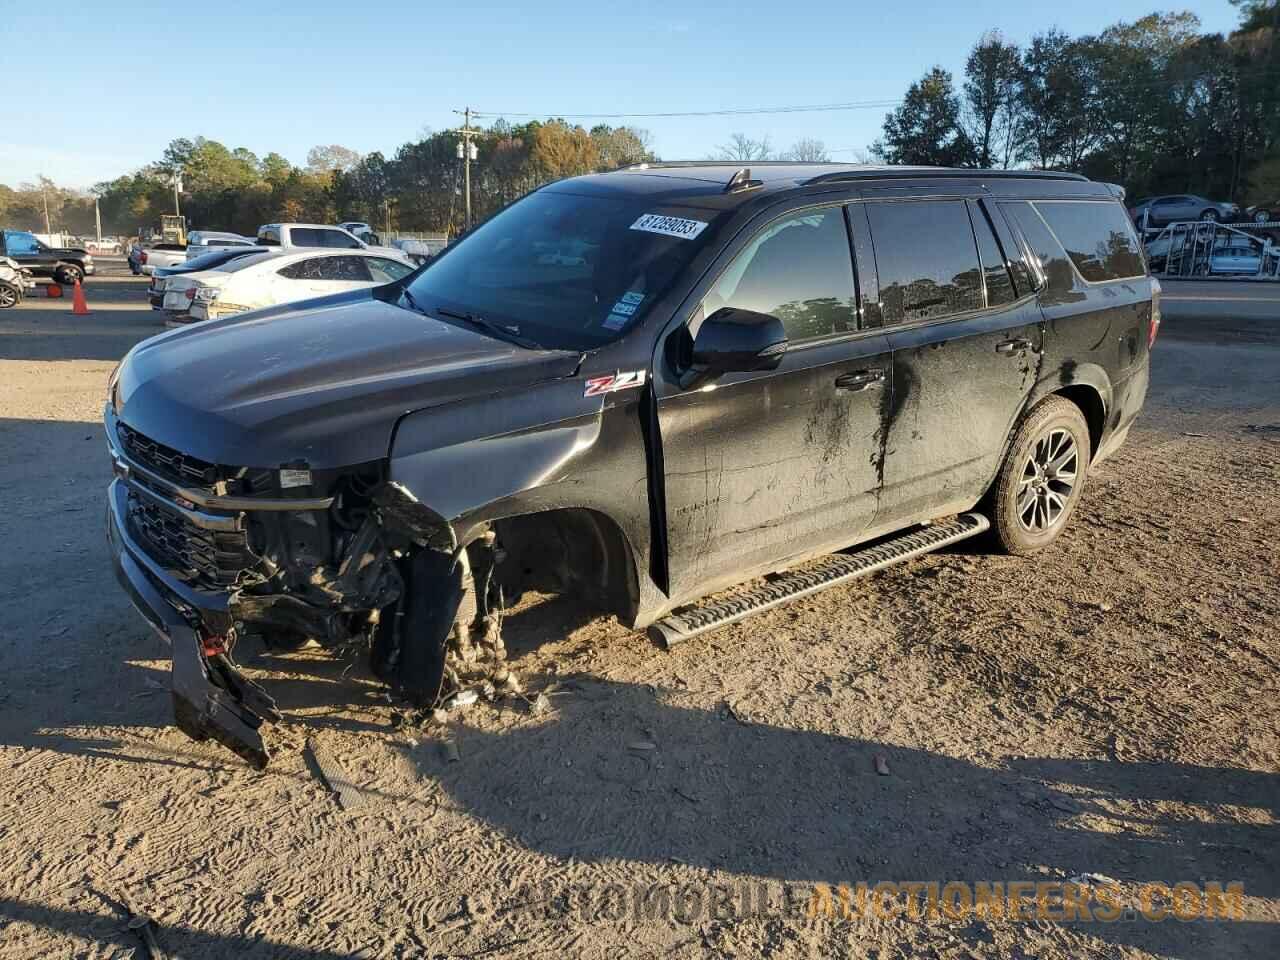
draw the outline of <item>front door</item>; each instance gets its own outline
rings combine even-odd
[[[999,465],[1006,439],[1036,381],[1038,355],[1042,342],[1042,316],[1031,289],[1016,289],[990,222],[980,205],[960,199],[869,201],[865,206],[875,253],[885,330],[893,350],[894,397],[886,437],[884,481],[876,527],[895,528],[970,508],[982,495]]]
[[[660,377],[656,384],[664,472],[670,596],[679,599],[711,590],[798,555],[852,544],[874,518],[879,481],[880,417],[892,385],[888,342],[881,333],[858,331],[854,277],[843,207],[835,205],[790,212],[760,228],[721,271],[688,326],[693,333],[703,317],[726,305],[771,314],[783,320],[790,346],[777,370],[729,375],[710,385],[686,391]]]

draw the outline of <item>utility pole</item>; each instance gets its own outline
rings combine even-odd
[[[174,176],[174,184],[175,216],[180,215],[180,206],[179,195],[182,187],[181,174],[175,171]]]
[[[464,163],[465,219],[465,230],[469,232],[472,222],[471,197],[471,183],[470,168],[471,162],[477,158],[478,150],[472,140],[483,132],[471,127],[471,111],[468,107],[461,111],[453,111],[457,113],[462,113],[464,117],[464,126],[456,132],[462,137],[457,147],[457,155]]]
[[[41,187],[46,235],[52,235],[46,190],[42,177]]]
[[[95,198],[95,221],[96,239],[100,244],[102,240],[102,233],[100,212],[99,199],[96,195]]]
[[[384,199],[384,222],[385,226],[384,233],[384,242],[386,242],[386,236],[390,236],[391,230],[390,205],[391,203],[389,199]]]

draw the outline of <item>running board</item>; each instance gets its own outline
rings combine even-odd
[[[833,554],[808,569],[784,574],[745,593],[721,600],[707,600],[682,608],[650,626],[647,631],[650,638],[669,649],[679,643],[760,612],[923,555],[986,531],[991,524],[986,516],[967,512],[945,522],[936,523],[853,552]]]

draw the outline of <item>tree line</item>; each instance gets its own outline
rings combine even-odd
[[[174,180],[182,184],[178,200],[190,228],[229,230],[252,235],[261,223],[362,221],[404,232],[460,232],[464,217],[463,176],[455,132],[442,130],[401,146],[391,158],[375,152],[363,156],[340,145],[317,146],[309,152],[305,166],[299,168],[274,151],[260,158],[246,148],[232,148],[203,137],[174,139],[158,160],[134,172],[96,185],[89,194],[64,189],[45,179],[15,190],[0,184],[0,223],[11,228],[45,230],[47,205],[51,230],[87,236],[94,232],[94,199],[98,201],[104,234],[133,235],[158,227],[160,215],[174,213]],[[599,125],[588,130],[561,120],[535,121],[515,126],[498,119],[477,140],[478,155],[471,172],[473,216],[478,221],[537,185],[558,178],[655,159],[646,130]]]
[[[901,105],[885,116],[882,138],[871,149],[884,162],[972,167],[1030,167],[1073,171],[1125,186],[1129,196],[1190,192],[1236,201],[1275,202],[1280,190],[1280,5],[1276,0],[1233,0],[1242,10],[1241,28],[1227,36],[1200,33],[1200,20],[1191,13],[1152,14],[1131,23],[1117,23],[1096,35],[1073,38],[1055,29],[1037,35],[1021,48],[994,31],[982,35],[969,54],[958,90],[950,72],[936,66],[910,86]]]
[[[1280,0],[1233,0],[1241,9],[1241,26],[1228,36],[1201,33],[1199,19],[1190,13],[1157,13],[1076,39],[1051,28],[1020,47],[993,30],[981,36],[968,55],[959,86],[948,71],[936,66],[909,87],[901,104],[885,117],[882,136],[867,154],[888,163],[1069,170],[1125,186],[1130,197],[1171,192],[1194,192],[1239,202],[1276,202],[1280,190]],[[457,233],[463,226],[462,168],[456,131],[439,131],[403,145],[393,154],[359,154],[338,144],[314,147],[301,167],[274,152],[262,156],[201,137],[175,139],[156,162],[80,193],[43,180],[14,189],[0,184],[0,225],[43,231],[46,221],[53,230],[88,236],[94,229],[94,200],[99,202],[104,234],[130,234],[158,227],[160,215],[174,212],[174,179],[182,181],[179,202],[190,226],[250,233],[266,222],[364,220],[381,229]],[[647,131],[628,126],[584,127],[553,119],[519,124],[496,120],[476,139],[479,155],[472,167],[472,215],[479,221],[515,198],[549,180],[656,159]],[[736,133],[708,159],[748,162],[777,158],[818,162],[831,159],[822,141],[808,137],[776,152],[768,138]]]

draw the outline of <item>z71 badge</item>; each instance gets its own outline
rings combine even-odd
[[[635,370],[590,378],[585,381],[584,397],[598,396],[618,391],[641,387],[645,381],[645,370]]]

